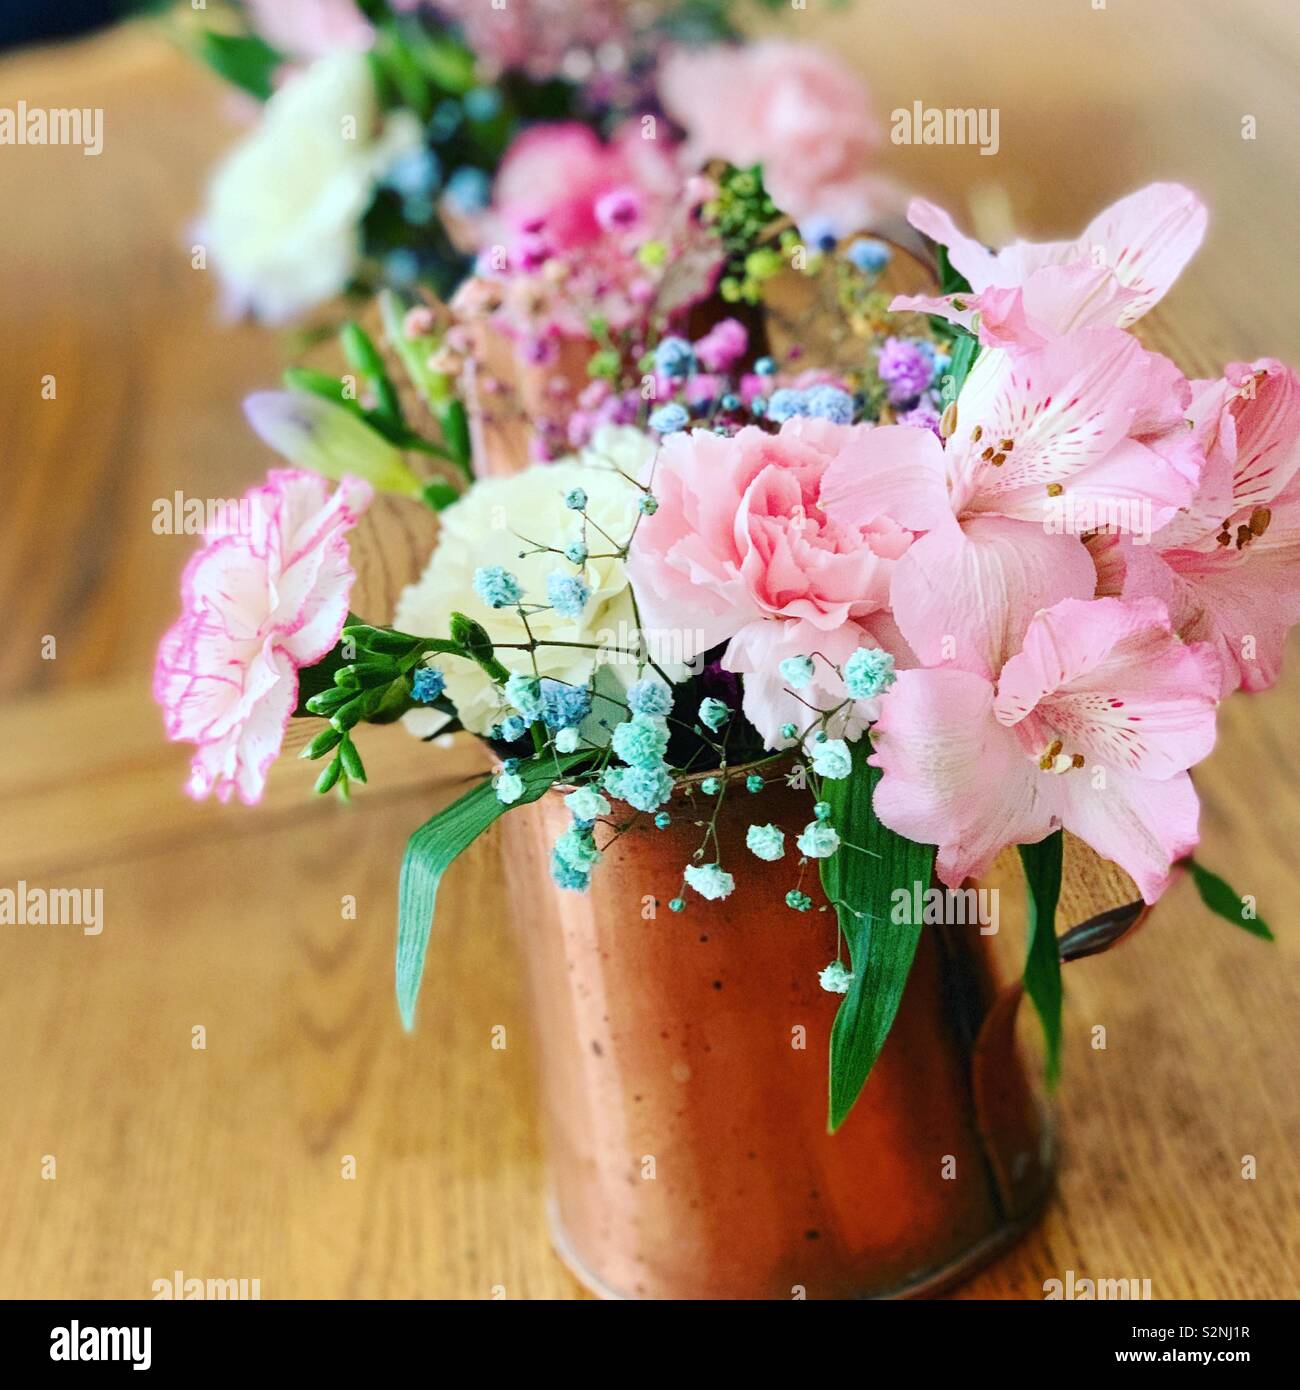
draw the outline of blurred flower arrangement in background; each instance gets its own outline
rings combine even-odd
[[[692,160],[704,151],[748,164],[767,148],[784,178],[824,184],[831,202],[824,214],[859,221],[864,193],[846,171],[877,137],[862,84],[815,50],[774,42],[738,49],[738,23],[745,11],[780,10],[779,0],[517,0],[500,6],[476,0],[233,0],[178,23],[178,31],[203,60],[260,106],[245,136],[215,172],[196,238],[209,252],[229,309],[275,323],[294,320],[342,292],[425,285],[446,296],[502,230],[521,231],[538,188],[552,185],[558,161],[577,155],[582,171],[566,168],[561,187],[576,173],[580,183],[562,194],[548,231],[572,248],[594,233],[593,206],[580,207],[593,183],[609,191],[655,181],[651,165],[672,166],[683,132]],[[697,64],[753,64],[752,91],[768,112],[767,125],[737,141],[738,113],[719,100],[700,102],[700,84],[713,76]],[[647,120],[638,133],[657,143],[647,151],[630,144],[631,122]],[[518,138],[540,122],[553,126],[544,137]],[[810,121],[803,102],[815,96],[817,117]]]
[[[513,1],[507,13],[463,5],[250,5],[250,33],[205,37],[209,58],[268,101],[257,129],[216,176],[208,217],[211,252],[239,303],[275,319],[306,309],[349,285],[377,291],[368,329],[343,326],[344,376],[298,367],[246,405],[254,430],[291,464],[255,493],[251,531],[212,535],[185,575],[183,616],[159,649],[156,689],[170,736],[197,744],[192,791],[257,800],[291,717],[321,721],[304,754],[324,761],[316,789],[346,794],[366,777],[356,730],[401,719],[420,737],[466,729],[490,744],[497,770],[411,837],[402,879],[397,989],[411,1021],[439,878],[456,855],[499,816],[556,788],[572,815],[550,858],[556,888],[581,892],[628,829],[690,820],[700,845],[666,893],[671,911],[728,896],[743,873],[783,874],[778,910],[835,912],[847,947],[820,976],[849,1020],[874,1019],[871,1047],[832,1037],[831,1125],[843,1122],[884,1042],[913,956],[874,947],[891,890],[931,876],[955,888],[1019,845],[1039,920],[1053,921],[1065,828],[1124,869],[1150,904],[1186,866],[1211,907],[1261,936],[1269,931],[1225,884],[1193,861],[1199,805],[1187,770],[1211,751],[1219,699],[1275,680],[1285,631],[1300,615],[1300,379],[1270,358],[1194,383],[1129,330],[1175,281],[1203,237],[1207,211],[1189,189],[1159,183],[1119,201],[1075,240],[985,249],[931,203],[911,202],[912,248],[883,232],[902,199],[871,167],[877,128],[863,87],[826,54],[778,40],[738,44],[728,5],[576,6]],[[392,613],[351,616],[347,535],[376,489],[443,513],[439,546]],[[1038,933],[1024,974],[1057,1067],[1061,1001],[1054,935]],[[763,789],[794,777],[809,796],[805,822],[786,828],[763,818]],[[718,809],[726,797],[753,799],[741,857],[718,841]],[[364,116],[345,155],[331,143],[348,116]]]

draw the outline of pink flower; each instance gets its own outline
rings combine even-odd
[[[1111,591],[1130,596],[1156,594],[1168,604],[1176,631],[1187,640],[1207,641],[1219,655],[1223,672],[1222,696],[1240,687],[1253,692],[1272,686],[1281,668],[1286,632],[1300,620],[1300,377],[1277,360],[1265,358],[1252,364],[1230,363],[1222,380],[1194,382],[1191,418],[1205,445],[1207,461],[1203,481],[1191,506],[1155,535],[1150,546],[1102,544],[1096,549],[1118,562],[1105,572]]]
[[[1182,185],[1155,183],[1123,198],[1097,216],[1074,241],[1039,243],[1018,241],[996,253],[960,233],[946,211],[921,199],[913,200],[907,211],[911,224],[948,250],[950,262],[969,280],[973,293],[944,297],[909,296],[896,299],[890,308],[940,314],[969,328],[976,312],[980,315],[982,341],[993,346],[1038,346],[1062,333],[1100,324],[1124,327],[1137,320],[1164,296],[1202,242],[1208,218],[1205,205]]]
[[[881,136],[864,83],[819,47],[764,39],[744,46],[715,46],[699,50],[678,50],[662,65],[658,90],[665,109],[687,131],[686,163],[691,169],[718,157],[740,167],[762,164],[765,185],[777,206],[803,224],[821,220],[840,236],[868,225],[887,193],[885,184],[866,173]]]
[[[270,44],[293,57],[312,58],[343,48],[366,51],[373,41],[373,30],[353,0],[250,0],[253,26]]]
[[[638,124],[627,123],[607,145],[591,128],[577,122],[534,125],[515,139],[503,159],[494,190],[496,215],[511,237],[530,237],[545,245],[552,254],[584,247],[664,207],[681,187],[671,149],[667,142],[642,139]],[[625,221],[634,208],[636,218]]]
[[[224,802],[234,790],[249,805],[259,800],[297,698],[299,668],[319,662],[333,647],[345,621],[353,579],[345,536],[373,496],[369,484],[346,477],[331,497],[326,480],[305,471],[271,471],[265,485],[246,494],[247,526],[210,536],[186,568],[182,583],[182,615],[159,645],[153,687],[170,740],[196,743],[189,789],[197,799],[214,792]]]
[[[705,335],[694,343],[695,356],[708,372],[727,372],[748,350],[748,330],[735,318],[726,318],[715,324]]]
[[[1037,842],[1062,825],[1130,873],[1148,903],[1166,888],[1173,865],[1197,843],[1198,802],[1186,769],[1207,755],[1213,744],[1219,673],[1212,651],[1203,644],[1185,646],[1172,634],[1167,613],[1156,600],[1062,601],[1031,620],[1020,649],[993,677],[955,668],[904,671],[882,701],[872,762],[884,771],[873,801],[881,821],[901,835],[938,846],[937,873],[950,888],[984,872],[1006,845]]]
[[[887,614],[890,571],[912,539],[904,529],[885,518],[867,525],[842,525],[828,518],[821,506],[821,480],[836,459],[860,459],[869,451],[874,430],[793,418],[775,435],[750,426],[729,439],[702,430],[670,436],[657,456],[651,480],[660,507],[639,524],[629,563],[649,644],[668,660],[679,660],[686,646],[700,654],[726,641],[723,667],[745,675],[744,712],[771,747],[786,746],[780,726],[791,721],[801,729],[810,723],[809,705],[829,707],[846,702],[847,692],[835,671],[859,645],[886,645],[901,664],[911,658]],[[804,704],[787,690],[777,668],[786,655],[814,656],[814,682],[800,691]],[[837,730],[855,737],[875,714],[876,701],[863,701],[840,712]]]
[[[1067,598],[1088,599],[1095,593],[1095,569],[1078,533],[1095,529],[1101,518],[1151,533],[1190,501],[1200,468],[1199,448],[1181,420],[1190,390],[1171,364],[1116,328],[1093,328],[1024,354],[986,353],[977,364],[958,399],[958,430],[944,448],[931,432],[897,425],[874,432],[869,468],[846,456],[830,466],[822,486],[822,506],[844,526],[865,525],[884,517],[923,535],[900,561],[891,580],[891,604],[904,636],[924,665],[955,662],[991,678],[1010,653],[1035,611]]]
[[[471,49],[485,62],[501,69],[522,69],[538,81],[560,76],[567,58],[593,53],[605,43],[626,46],[629,36],[625,0],[509,0],[509,4],[483,0],[437,0],[432,7],[461,28]],[[394,8],[409,11],[417,8],[420,0],[395,0]]]

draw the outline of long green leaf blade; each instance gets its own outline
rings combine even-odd
[[[849,947],[853,980],[836,1016],[831,1033],[829,1089],[829,1129],[834,1133],[849,1115],[883,1047],[899,1007],[919,939],[921,924],[891,922],[892,892],[920,883],[922,893],[930,887],[935,848],[910,841],[887,829],[874,814],[871,797],[882,773],[866,764],[870,744],[865,737],[854,746],[852,776],[824,783],[822,795],[832,806],[832,822],[844,842],[835,854],[821,863],[823,887],[836,910]]]
[[[439,887],[445,871],[459,854],[511,807],[498,800],[490,779],[474,787],[419,828],[409,839],[400,872],[396,969],[397,998],[404,1028],[412,1029]],[[586,755],[576,753],[562,758],[547,757],[526,763],[519,769],[525,790],[514,806],[532,803]]]
[[[1262,939],[1275,940],[1273,933],[1265,921],[1257,916],[1247,915],[1246,900],[1220,877],[1203,867],[1193,859],[1189,858],[1185,861],[1191,873],[1203,903],[1212,911],[1225,920]]]
[[[1054,1087],[1059,1079],[1061,1058],[1062,996],[1059,947],[1055,931],[1056,910],[1061,886],[1063,854],[1063,832],[1058,830],[1039,843],[1019,846],[1028,892],[1028,947],[1023,978],[1024,986],[1040,1018],[1046,1042],[1046,1077],[1049,1087]]]

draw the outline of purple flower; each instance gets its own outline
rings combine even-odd
[[[929,386],[934,370],[933,355],[915,341],[890,337],[880,350],[878,362],[878,375],[888,388],[890,403],[897,404],[916,399]]]

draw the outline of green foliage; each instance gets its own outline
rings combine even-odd
[[[404,1027],[412,1029],[439,887],[444,873],[456,857],[510,808],[497,799],[491,781],[479,784],[429,820],[409,838],[400,875],[396,967],[397,998]],[[564,757],[544,756],[523,764],[519,770],[525,790],[514,806],[534,802],[588,755],[579,753]]]
[[[833,1132],[843,1123],[862,1090],[886,1040],[899,1007],[922,928],[920,923],[891,922],[892,894],[898,888],[911,894],[913,884],[930,887],[935,850],[900,837],[881,823],[873,811],[872,796],[882,773],[866,764],[870,744],[864,736],[853,747],[853,771],[848,778],[824,781],[821,795],[832,805],[831,823],[841,836],[841,849],[821,863],[822,884],[829,900],[835,905],[850,951],[853,979],[836,1016],[832,1030],[829,1087],[829,1128]]]
[[[260,100],[266,101],[273,92],[273,73],[284,61],[284,56],[256,35],[229,35],[205,30],[199,39],[198,52],[203,61],[221,76]]]
[[[1262,939],[1275,940],[1274,935],[1265,921],[1252,913],[1248,916],[1246,901],[1219,876],[1206,869],[1189,856],[1185,863],[1195,883],[1203,903],[1212,911],[1225,920]]]
[[[1055,932],[1055,919],[1061,884],[1063,853],[1063,831],[1057,830],[1041,842],[1019,846],[1028,892],[1028,944],[1023,980],[1024,986],[1040,1018],[1046,1043],[1046,1075],[1049,1086],[1055,1086],[1060,1074],[1062,993],[1059,946]]]

